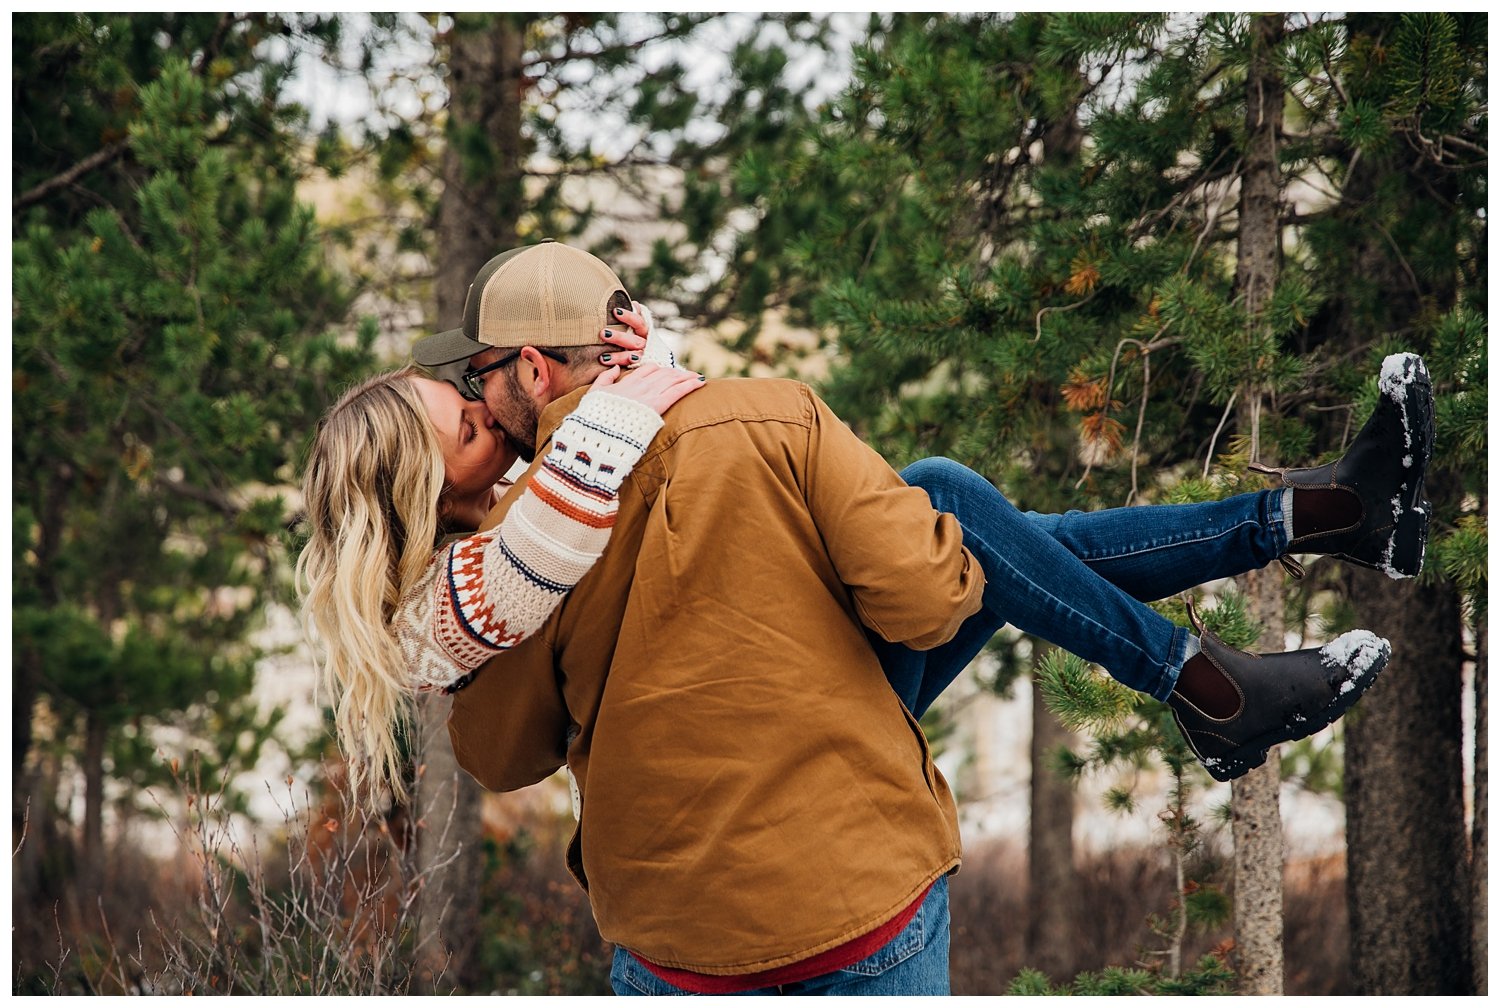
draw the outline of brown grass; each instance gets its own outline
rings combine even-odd
[[[288,986],[287,992],[332,989],[309,981],[303,960],[285,951],[291,932],[270,944],[255,901],[237,894],[234,904],[204,915],[204,863],[187,849],[162,861],[128,845],[112,848],[104,893],[86,901],[69,892],[71,849],[66,837],[57,837],[45,855],[29,862],[37,874],[14,879],[12,987],[15,993],[172,993],[163,983],[176,975],[179,988],[210,994],[216,987],[201,964],[205,954],[226,944],[205,932],[205,926],[231,929],[241,976],[233,988]],[[451,981],[464,993],[607,994],[610,948],[596,934],[586,898],[563,869],[563,850],[572,822],[540,806],[510,811],[502,822],[489,821],[490,869],[483,884],[482,941],[473,962]],[[1023,850],[1014,843],[969,844],[963,869],[952,881],[952,982],[954,994],[1001,995],[1027,962],[1025,943],[1028,919]],[[1084,860],[1078,867],[1081,905],[1075,909],[1076,931],[1057,982],[1108,966],[1142,966],[1156,962],[1146,953],[1162,944],[1146,924],[1147,915],[1166,911],[1173,896],[1170,869],[1164,851],[1117,850]],[[1286,993],[1333,996],[1351,991],[1342,855],[1294,862],[1286,872]],[[284,868],[263,882],[283,897],[294,891],[310,912],[306,938],[358,947],[359,932],[351,933],[348,897],[291,886]],[[370,885],[362,858],[345,856],[352,883],[367,904],[364,917],[402,931],[403,907],[391,902],[397,890]],[[1229,927],[1190,934],[1183,954],[1187,964],[1227,940]],[[384,925],[375,932],[398,960],[410,953],[411,941],[394,941]],[[305,862],[324,878],[328,844],[314,843]],[[280,956],[275,970],[264,967],[268,951]],[[385,969],[398,976],[404,967],[390,959]],[[358,830],[343,843],[359,849]]]
[[[951,974],[953,994],[1003,994],[1018,972],[1028,965],[1025,938],[1030,911],[1026,895],[1025,849],[1015,843],[993,842],[967,846],[963,869],[951,880],[952,928]],[[1078,927],[1064,974],[1050,978],[1058,984],[1081,972],[1112,966],[1153,968],[1159,960],[1145,953],[1163,947],[1146,923],[1147,914],[1165,912],[1173,897],[1171,868],[1163,850],[1123,849],[1084,859],[1078,866],[1081,904],[1072,914]],[[1284,944],[1287,994],[1328,995],[1349,993],[1353,987],[1348,962],[1348,930],[1342,855],[1294,862],[1286,871]],[[1190,931],[1182,958],[1186,964],[1229,941],[1231,928],[1227,925],[1211,931]]]

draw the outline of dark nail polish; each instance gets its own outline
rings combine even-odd
[[[616,308],[614,311],[617,317],[623,317],[624,310],[620,308]]]

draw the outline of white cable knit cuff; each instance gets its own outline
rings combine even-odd
[[[647,330],[647,340],[642,352],[644,361],[658,364],[667,367],[675,367],[677,362],[674,351],[666,339],[655,327],[654,316],[648,307],[637,302],[638,311],[644,318]]]
[[[554,434],[546,462],[586,485],[617,493],[621,483],[644,453],[654,435],[663,425],[663,418],[650,406],[601,390],[588,392],[574,411],[567,416]]]

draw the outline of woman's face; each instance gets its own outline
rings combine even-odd
[[[445,493],[461,499],[489,492],[512,466],[518,457],[484,404],[465,400],[449,383],[416,377],[414,382],[426,407],[442,448],[446,485]]]

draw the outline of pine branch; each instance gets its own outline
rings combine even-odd
[[[124,139],[109,145],[91,154],[64,171],[48,179],[17,197],[13,205],[13,218],[26,208],[40,201],[57,190],[71,185],[79,178],[115,160],[129,148],[129,139]]]
[[[521,173],[528,178],[544,179],[563,178],[588,175],[607,175],[624,169],[647,167],[674,167],[673,162],[668,159],[632,155],[607,164],[570,166],[557,170],[525,170]]]
[[[44,181],[16,198],[12,208],[13,219],[24,209],[40,201],[57,190],[71,185],[83,176],[113,162],[129,149],[130,141],[128,137],[103,148],[84,158],[69,168]],[[229,28],[236,22],[244,19],[225,13],[220,19],[209,42],[204,48],[192,68],[192,72],[201,77],[217,53]]]
[[[235,504],[225,496],[210,488],[202,487],[181,481],[164,478],[159,478],[155,481],[157,486],[181,497],[207,504],[228,518],[236,518],[244,509]]]
[[[680,30],[666,29],[655,34],[589,50],[574,48],[571,38],[562,51],[554,54],[538,54],[531,59],[522,61],[519,68],[524,72],[543,65],[553,70],[558,66],[576,60],[596,60],[602,57],[633,51],[655,42],[682,37],[686,33]],[[691,25],[691,30],[706,22],[706,20]]]

